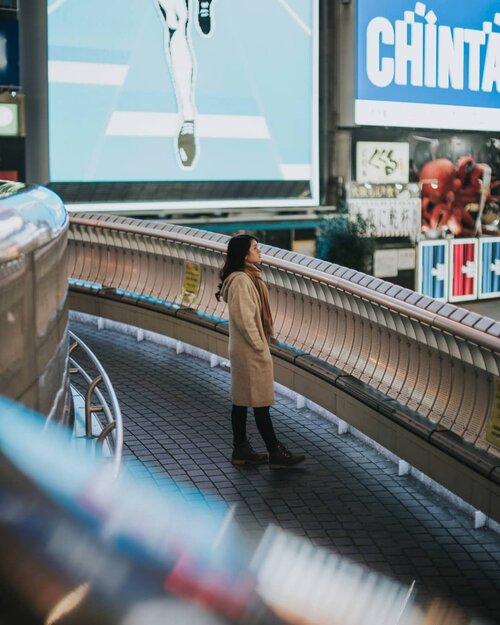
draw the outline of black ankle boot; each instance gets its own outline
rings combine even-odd
[[[268,459],[267,453],[259,453],[254,450],[247,439],[244,443],[234,444],[231,462],[236,465],[253,464],[253,465],[265,463]]]
[[[278,443],[276,449],[269,453],[269,465],[271,469],[276,469],[292,467],[304,461],[306,456],[302,454],[292,454],[282,443]]]

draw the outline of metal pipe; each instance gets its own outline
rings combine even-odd
[[[116,426],[116,424],[113,420],[113,422],[107,424],[102,430],[97,439],[97,443],[102,445],[108,434],[114,430]]]
[[[451,305],[445,305],[360,273],[282,250],[268,249],[264,257],[264,274],[270,287],[277,339],[349,374],[392,399],[452,431],[482,449],[489,448],[484,429],[491,410],[492,379],[500,374],[500,341],[496,335],[500,324],[470,315],[464,324],[459,321],[469,314]],[[70,233],[70,249],[75,267],[72,277],[100,283],[106,287],[148,300],[157,301],[180,308],[184,261],[195,261],[203,274],[195,310],[221,320],[227,318],[227,311],[222,303],[216,304],[213,296],[228,237],[179,227],[109,217],[105,220],[96,216],[79,215],[73,217]],[[95,275],[97,261],[85,272],[77,257],[89,258],[93,253],[109,260],[105,274]],[[463,395],[464,381],[473,371],[476,376],[475,395]],[[476,328],[466,325],[469,319]]]
[[[102,411],[102,406],[92,406],[92,395],[94,391],[98,384],[102,381],[102,377],[99,374],[91,383],[87,389],[85,397],[85,423],[86,437],[92,437],[92,415],[94,412],[98,412]]]
[[[123,426],[122,415],[118,400],[112,384],[104,368],[90,348],[71,331],[69,331],[70,337],[78,342],[80,346],[87,354],[95,365],[104,384],[108,392],[114,416],[114,420],[116,425],[115,436],[115,450],[113,461],[113,476],[117,476],[121,467],[123,447]],[[102,397],[98,388],[95,390],[98,398]],[[101,404],[105,412],[106,402],[102,400]]]
[[[106,400],[104,396],[98,387],[95,388],[95,393],[100,403],[100,405],[105,415],[107,423],[110,423],[114,421],[112,413]],[[74,367],[80,376],[81,375],[83,377],[87,384],[91,385],[92,378],[74,359],[70,359],[71,364],[75,365]]]
[[[348,280],[305,267],[267,254],[262,254],[262,263],[278,270],[284,270],[308,279],[316,280],[335,288],[340,289],[354,296],[359,297],[388,308],[399,314],[412,317],[418,321],[495,351],[500,351],[500,343],[499,339],[450,319],[387,295]],[[159,230],[134,224],[119,223],[108,221],[102,222],[96,218],[85,218],[72,215],[69,223],[77,225],[105,230],[112,230],[133,235],[140,235],[168,240],[222,253],[226,252],[226,244],[215,241],[166,230]]]

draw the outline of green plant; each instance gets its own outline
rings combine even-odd
[[[375,239],[373,235],[373,226],[365,219],[359,215],[350,220],[346,214],[324,220],[320,225],[317,243],[317,257],[321,259],[367,273],[372,272],[373,256],[375,249]]]

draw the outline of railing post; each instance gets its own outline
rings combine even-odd
[[[117,476],[121,465],[123,444],[123,425],[121,412],[117,398],[108,375],[94,354],[85,343],[81,340],[70,330],[69,335],[74,344],[72,351],[78,346],[90,359],[98,372],[97,377],[93,378],[75,361],[74,357],[70,358],[70,363],[88,385],[84,400],[85,439],[89,442],[97,443],[91,447],[94,451],[97,445],[102,444],[110,433],[114,432],[113,476]],[[104,413],[107,424],[99,428],[101,431],[99,436],[93,436],[92,415],[98,412]],[[102,381],[110,398],[112,410],[108,407],[108,402],[98,387]],[[97,404],[92,405],[92,399],[94,392],[97,398]]]
[[[116,425],[116,424],[113,420],[113,422],[107,424],[102,430],[97,439],[97,443],[103,445],[104,441],[108,435],[110,433],[115,429]]]
[[[91,403],[92,399],[92,395],[95,389],[102,380],[102,378],[99,374],[91,383],[88,388],[86,392],[85,401],[85,432],[87,437],[92,437],[92,415],[93,413],[102,411],[102,406],[98,405],[93,406]]]

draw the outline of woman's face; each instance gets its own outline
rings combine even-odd
[[[245,258],[245,262],[252,264],[256,264],[260,263],[261,258],[261,254],[259,246],[256,240],[252,240],[250,246],[249,250]]]

